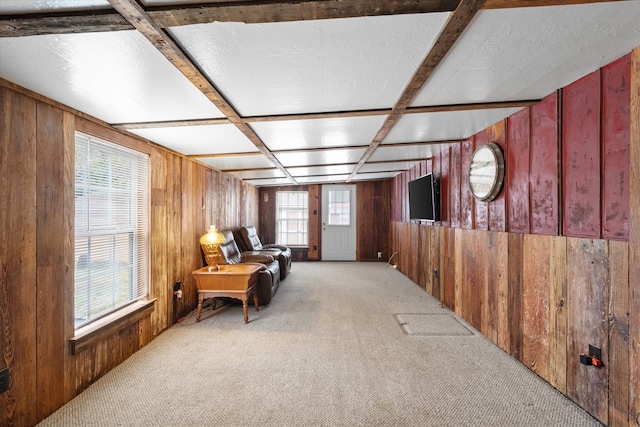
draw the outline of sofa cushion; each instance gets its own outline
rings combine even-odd
[[[275,244],[269,244],[263,245],[257,234],[256,226],[247,226],[239,229],[236,234],[238,242],[244,251],[262,251],[268,253],[272,253],[277,258],[280,265],[280,276],[283,281],[291,269],[292,254],[291,249],[285,245]]]

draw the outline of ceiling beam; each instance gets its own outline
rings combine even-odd
[[[154,21],[135,0],[109,0],[110,4],[130,23],[144,36],[193,84],[255,145],[258,150],[289,178],[292,183],[296,184],[295,180],[271,152],[248,124],[244,122],[239,114],[233,107],[182,50]]]
[[[341,0],[282,0],[269,2],[259,1],[245,1],[236,3],[232,2],[146,7],[147,14],[159,27],[166,28],[177,26],[221,22],[266,23],[371,16],[441,12],[449,12],[455,9],[459,0],[418,0],[414,1],[364,0],[345,1]],[[135,27],[118,13],[100,10],[91,12],[84,11],[41,14],[0,15],[0,37],[15,37],[33,35],[129,30]]]
[[[411,14],[441,12],[450,12],[456,9],[459,0],[421,0],[407,1],[393,0],[353,0],[349,1],[335,0],[282,0],[268,2],[254,1],[189,4],[149,7],[145,9],[152,20],[162,28],[203,23],[220,22],[234,22],[257,23],[294,21],[402,14]],[[90,10],[21,14],[8,14],[0,15],[0,37],[18,37],[36,35],[99,32],[130,30],[135,28],[123,16],[112,10]],[[634,0],[487,0],[484,9],[561,5]]]
[[[381,109],[326,112],[257,116],[244,116],[243,120],[247,123],[323,119],[365,117],[391,114],[392,108]],[[480,103],[427,106],[413,107],[407,107],[404,114],[412,114],[479,110],[509,108],[524,108],[538,103],[542,100],[534,100],[512,101]],[[172,121],[140,122],[110,124],[117,129],[140,129],[208,125],[231,124],[230,120],[226,118],[213,118],[209,119],[176,120]]]
[[[461,0],[457,8],[450,16],[432,48],[411,79],[390,113],[356,166],[345,182],[350,182],[357,174],[360,169],[367,161],[390,132],[416,97],[425,84],[479,11],[482,7],[486,0]]]

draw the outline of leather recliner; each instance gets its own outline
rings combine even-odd
[[[268,304],[279,287],[280,279],[280,265],[276,258],[269,254],[251,251],[247,251],[241,252],[236,243],[233,233],[229,230],[221,231],[226,241],[220,245],[220,253],[219,264],[258,263],[262,264],[267,268],[259,272],[257,287],[259,304],[264,305]]]
[[[276,254],[280,267],[280,275],[282,281],[284,279],[291,269],[292,261],[292,253],[290,248],[284,245],[278,244],[269,244],[263,245],[258,236],[255,226],[247,226],[239,229],[237,233],[238,242],[240,243],[240,247],[245,251],[264,251],[268,253],[275,250],[280,252]]]

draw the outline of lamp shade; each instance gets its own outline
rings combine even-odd
[[[200,244],[205,256],[205,259],[208,265],[213,266],[219,264],[218,260],[219,256],[219,246],[225,242],[225,238],[223,234],[218,231],[215,226],[212,225],[209,229],[207,233],[200,237]]]

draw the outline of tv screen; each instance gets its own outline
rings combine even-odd
[[[410,220],[440,221],[440,198],[438,182],[431,173],[408,183],[409,196]]]

